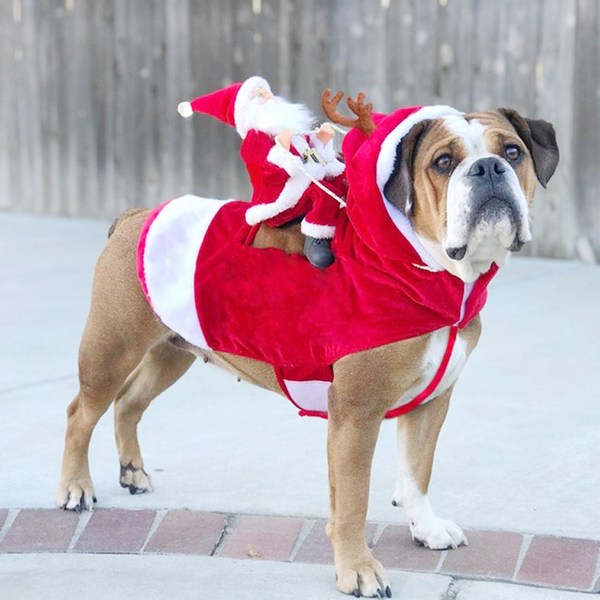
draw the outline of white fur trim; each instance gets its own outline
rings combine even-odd
[[[298,172],[302,163],[301,158],[292,154],[277,143],[276,142],[267,155],[267,161],[283,169],[291,176]]]
[[[177,108],[178,112],[182,117],[187,118],[192,116],[193,115],[193,111],[190,102],[180,102]]]
[[[335,160],[325,163],[325,176],[332,178],[336,177],[342,174],[345,170],[345,164],[339,160],[335,159]]]
[[[252,226],[278,215],[284,211],[296,205],[311,182],[302,171],[299,172],[289,177],[277,199],[273,202],[256,204],[248,208],[245,215],[247,223]]]
[[[320,181],[324,179],[326,175],[326,170],[325,166],[319,163],[310,160],[304,164],[303,162],[303,167],[307,174],[314,180]]]
[[[270,84],[263,78],[258,76],[253,76],[248,79],[242,84],[237,93],[234,105],[234,121],[238,132],[243,139],[248,131],[245,115],[247,104],[252,98],[253,92],[258,88],[262,88],[271,92]]]
[[[396,227],[409,242],[422,260],[432,271],[441,271],[446,270],[433,257],[421,242],[418,236],[414,230],[407,216],[395,206],[386,200],[384,200],[384,205],[387,210],[390,217]]]
[[[165,325],[179,334],[190,343],[201,348],[208,347],[198,319],[194,294],[197,256],[207,230],[214,217],[227,202],[185,195],[170,202],[164,206],[150,226],[147,237],[143,256],[145,280],[152,308]]]
[[[301,223],[301,232],[306,236],[319,239],[333,239],[335,232],[335,226],[316,224],[310,222],[305,219]]]

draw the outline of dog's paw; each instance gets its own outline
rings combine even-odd
[[[146,493],[153,491],[153,489],[150,476],[142,469],[135,468],[131,462],[127,465],[121,465],[120,472],[120,485],[124,488],[128,488],[131,495]]]
[[[435,516],[421,522],[413,522],[409,523],[412,537],[414,541],[433,550],[437,550],[454,549],[461,545],[468,545],[468,541],[462,529],[452,521],[439,518]]]
[[[74,511],[79,513],[84,510],[92,511],[94,504],[97,500],[95,496],[92,482],[90,480],[80,483],[73,483],[66,485],[61,485],[57,494],[56,501],[59,508],[66,510]]]
[[[337,589],[343,593],[352,595],[356,597],[375,598],[391,598],[392,594],[389,582],[382,566],[378,561],[371,557],[356,564],[347,566],[345,565],[341,566],[336,569]]]

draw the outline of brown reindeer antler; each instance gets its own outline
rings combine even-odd
[[[340,114],[337,109],[339,103],[344,95],[344,91],[339,91],[331,98],[331,89],[327,88],[323,92],[321,97],[323,110],[327,117],[334,123],[349,127],[354,127],[364,132],[367,136],[371,134],[375,128],[375,123],[372,117],[372,103],[364,104],[365,95],[362,91],[357,96],[356,100],[351,97],[347,97],[347,104],[350,109],[356,116],[356,118],[346,117]]]

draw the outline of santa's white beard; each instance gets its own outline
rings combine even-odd
[[[292,103],[280,97],[273,97],[266,100],[259,97],[252,100],[248,103],[245,118],[246,130],[254,129],[272,135],[276,135],[284,129],[288,129],[298,133],[310,132],[317,120],[307,107],[301,104]]]

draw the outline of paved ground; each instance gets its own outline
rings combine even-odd
[[[23,556],[35,554],[50,565],[75,565],[79,555],[122,555],[150,558],[164,557],[164,563],[175,563],[185,557],[195,557],[195,564],[204,566],[198,576],[208,579],[215,569],[235,569],[235,577],[255,571],[256,563],[277,562],[277,569],[290,571],[294,566],[301,573],[311,565],[331,565],[333,558],[330,544],[325,534],[325,520],[296,517],[241,515],[182,510],[143,510],[101,509],[81,515],[50,509],[0,511],[0,574],[6,571],[17,578],[32,565]],[[468,530],[469,546],[450,551],[433,552],[412,543],[408,526],[369,522],[367,529],[368,541],[375,555],[388,569],[418,572],[430,575],[446,591],[451,584],[457,589],[462,588],[465,579],[518,584],[511,587],[518,589],[524,585],[583,592],[600,591],[596,570],[600,551],[600,541],[496,531]],[[308,597],[323,597],[331,586],[319,584],[320,590],[304,590]],[[63,564],[51,554],[62,553]],[[394,576],[395,581],[404,579],[403,572]],[[557,597],[569,598],[573,593]]]
[[[299,418],[287,401],[241,383],[209,366],[199,364],[150,408],[140,430],[144,457],[157,491],[133,498],[117,484],[118,468],[109,415],[101,421],[91,445],[91,465],[100,507],[92,516],[63,513],[52,509],[64,433],[65,407],[76,391],[77,348],[88,305],[93,264],[106,236],[107,222],[0,214],[0,328],[4,342],[0,347],[0,457],[0,598],[61,598],[67,593],[89,598],[106,597],[108,580],[112,598],[336,598],[329,551],[322,530],[328,506],[325,455],[326,422]],[[439,513],[458,522],[469,531],[470,548],[438,553],[411,546],[401,512],[389,505],[394,483],[394,424],[384,424],[375,459],[369,517],[374,552],[388,566],[396,598],[421,600],[456,597],[460,600],[567,599],[583,597],[585,589],[599,591],[600,461],[597,440],[600,392],[596,371],[600,352],[600,268],[566,262],[516,258],[493,283],[485,312],[483,339],[460,380],[438,447],[432,487],[433,502]]]

